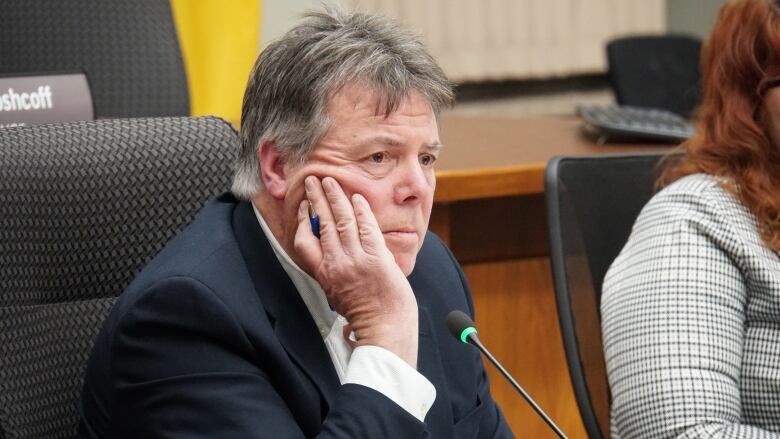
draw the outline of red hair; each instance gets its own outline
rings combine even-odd
[[[776,251],[780,250],[780,146],[773,143],[769,134],[768,115],[763,105],[764,95],[772,82],[780,79],[780,0],[738,0],[728,2],[722,8],[711,35],[702,51],[701,67],[703,86],[702,101],[697,111],[697,133],[680,147],[686,151],[682,158],[673,162],[662,174],[658,184],[664,185],[683,176],[699,172],[730,178],[735,183],[734,187],[727,187],[756,217],[763,240],[769,248]]]

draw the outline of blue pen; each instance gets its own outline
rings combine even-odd
[[[320,238],[319,225],[319,218],[314,211],[312,204],[309,201],[308,208],[308,213],[312,232],[318,239]]]

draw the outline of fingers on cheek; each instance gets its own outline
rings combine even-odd
[[[381,248],[384,243],[383,237],[373,213],[366,199],[357,193],[352,196],[352,202],[358,224],[358,229],[362,245],[365,251],[370,254],[376,254],[378,249]]]
[[[365,230],[369,230],[370,226],[374,223],[373,215],[367,202],[360,194],[353,194],[351,198],[351,202],[355,213],[355,217],[358,222],[358,226],[362,234]]]
[[[363,196],[357,193],[356,193],[351,196],[351,200],[353,208],[356,213],[356,215],[360,215],[362,217],[368,213],[366,211],[368,208],[367,202]]]

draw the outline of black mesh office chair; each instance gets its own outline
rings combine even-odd
[[[599,307],[602,281],[607,270],[626,242],[634,222],[641,209],[652,196],[660,154],[639,154],[635,155],[609,155],[586,157],[556,157],[548,163],[545,173],[545,190],[551,262],[559,318],[570,375],[579,409],[589,437],[593,439],[608,438],[610,421],[609,409],[610,399],[602,347]]]
[[[94,338],[116,298],[151,257],[190,220],[207,199],[230,188],[232,158],[237,150],[238,137],[230,125],[217,118],[177,118],[121,119],[0,129],[0,438],[62,438],[75,436],[78,418],[77,410],[83,372]]]
[[[667,35],[665,36],[639,36],[619,38],[609,42],[606,49],[610,80],[618,104],[623,105],[664,109],[686,117],[690,116],[699,102],[700,94],[700,76],[699,65],[701,41],[692,37]]]
[[[164,0],[4,0],[0,4],[0,74],[37,73],[73,71],[86,71],[92,91],[97,117],[132,117],[189,115],[189,101],[186,76],[169,2]]]

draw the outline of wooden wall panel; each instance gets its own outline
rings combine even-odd
[[[476,307],[476,321],[482,341],[504,366],[570,438],[585,438],[586,434],[574,398],[559,329],[548,258],[539,257],[504,261],[468,264],[463,267],[472,288]],[[486,361],[493,395],[500,405],[516,436],[539,439],[556,437],[508,382]]]

